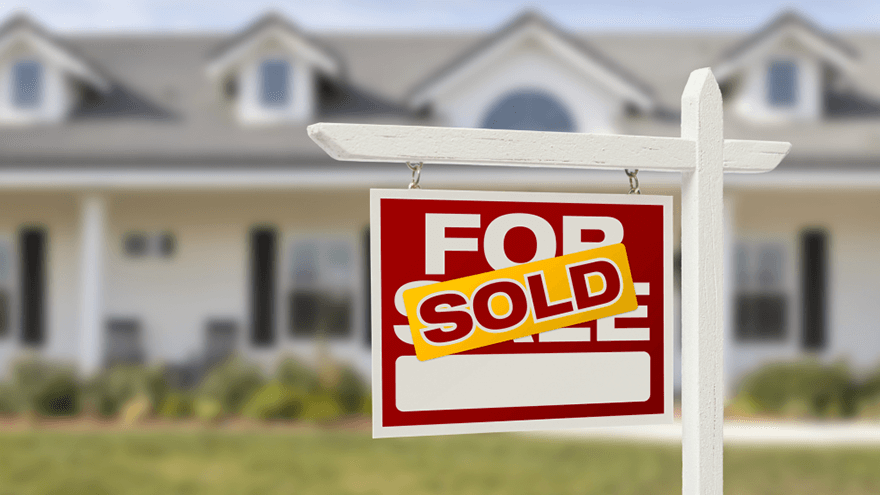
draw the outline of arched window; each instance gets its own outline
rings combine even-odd
[[[491,108],[483,122],[482,127],[492,129],[532,130],[539,131],[570,132],[575,130],[573,120],[567,110],[552,96],[536,91],[521,91],[505,96]]]
[[[16,108],[25,109],[32,109],[40,106],[42,99],[42,65],[38,62],[29,60],[16,62],[12,69],[13,81],[13,103]]]
[[[261,86],[261,91],[260,98],[264,107],[282,107],[287,105],[289,97],[289,64],[283,60],[264,60],[260,66]]]

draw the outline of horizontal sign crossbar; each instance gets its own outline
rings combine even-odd
[[[694,141],[682,138],[596,134],[411,126],[327,123],[309,125],[308,135],[333,158],[343,161],[374,162],[420,162],[432,164],[446,164],[567,168],[612,169],[637,168],[642,170],[687,172],[695,169],[696,145]],[[789,152],[791,145],[786,142],[739,140],[724,140],[724,172],[765,172],[774,169]]]

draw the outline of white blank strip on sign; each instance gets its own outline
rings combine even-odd
[[[585,327],[566,327],[548,331],[538,334],[538,338],[539,342],[586,342],[590,341],[590,329]]]
[[[401,356],[396,363],[396,405],[400,411],[418,411],[601,403],[644,402],[650,398],[650,356],[645,352],[631,352],[557,353],[537,354],[458,355],[452,355],[420,362],[415,356]],[[546,381],[542,376],[564,377],[553,381]]]
[[[603,318],[597,320],[597,341],[646,341],[650,340],[650,328],[617,328],[615,322],[615,318],[646,318],[648,315],[648,307],[640,305],[633,311],[612,317]],[[636,296],[646,296],[650,294],[650,283],[634,283]]]

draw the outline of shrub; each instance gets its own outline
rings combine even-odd
[[[134,365],[120,365],[104,370],[89,381],[86,392],[89,409],[103,416],[114,416],[118,414],[123,406],[137,396],[144,396],[149,402],[149,412],[156,411],[164,399],[168,389],[167,383],[164,376],[164,370],[160,367],[153,367],[147,368]]]
[[[220,404],[221,412],[225,414],[239,414],[242,407],[265,382],[265,378],[258,368],[237,357],[233,357],[213,368],[206,376],[200,385],[198,391],[198,397],[213,400]]]
[[[153,410],[149,397],[143,394],[139,394],[124,403],[121,409],[121,420],[124,425],[131,426],[141,423]]]
[[[315,422],[329,422],[337,419],[342,415],[343,410],[338,402],[332,395],[326,394],[312,394],[307,397],[305,403],[301,417],[303,420]]]
[[[158,415],[163,418],[172,419],[183,418],[191,416],[193,412],[193,400],[189,395],[179,392],[171,392],[166,395],[158,410]]]
[[[333,397],[338,404],[343,414],[351,414],[359,412],[364,408],[363,402],[368,398],[368,390],[366,385],[361,378],[353,369],[346,367],[341,370],[338,381],[332,391]]]
[[[858,384],[859,394],[857,407],[859,416],[872,417],[880,417],[880,366],[870,373]]]
[[[315,370],[305,365],[295,358],[289,357],[281,361],[276,371],[276,377],[277,381],[284,385],[311,393],[318,392],[321,388],[319,378]]]
[[[24,408],[43,416],[66,416],[75,414],[79,411],[81,404],[81,392],[74,368],[69,366],[55,365],[33,358],[27,358],[20,361],[14,366],[13,377],[13,386],[23,402]]]
[[[0,416],[11,416],[19,413],[27,408],[17,389],[13,385],[5,383],[0,383]]]
[[[757,413],[793,416],[810,416],[821,417],[852,416],[856,411],[858,399],[858,391],[852,380],[849,370],[845,365],[837,364],[829,366],[810,359],[810,361],[771,364],[760,369],[745,378],[741,384],[739,393],[734,402],[740,408],[752,410]]]
[[[284,419],[294,419],[299,418],[303,411],[305,394],[299,389],[287,385],[278,381],[273,381],[265,385],[255,392],[243,409],[243,415],[253,419],[263,420]]]
[[[193,404],[193,412],[198,419],[204,422],[216,422],[222,418],[224,414],[223,406],[219,400],[208,397],[197,397]]]

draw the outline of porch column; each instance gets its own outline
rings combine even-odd
[[[98,194],[90,194],[82,198],[80,217],[80,238],[81,248],[80,271],[80,368],[85,375],[91,375],[100,368],[104,350],[103,313],[103,288],[106,200]]]

